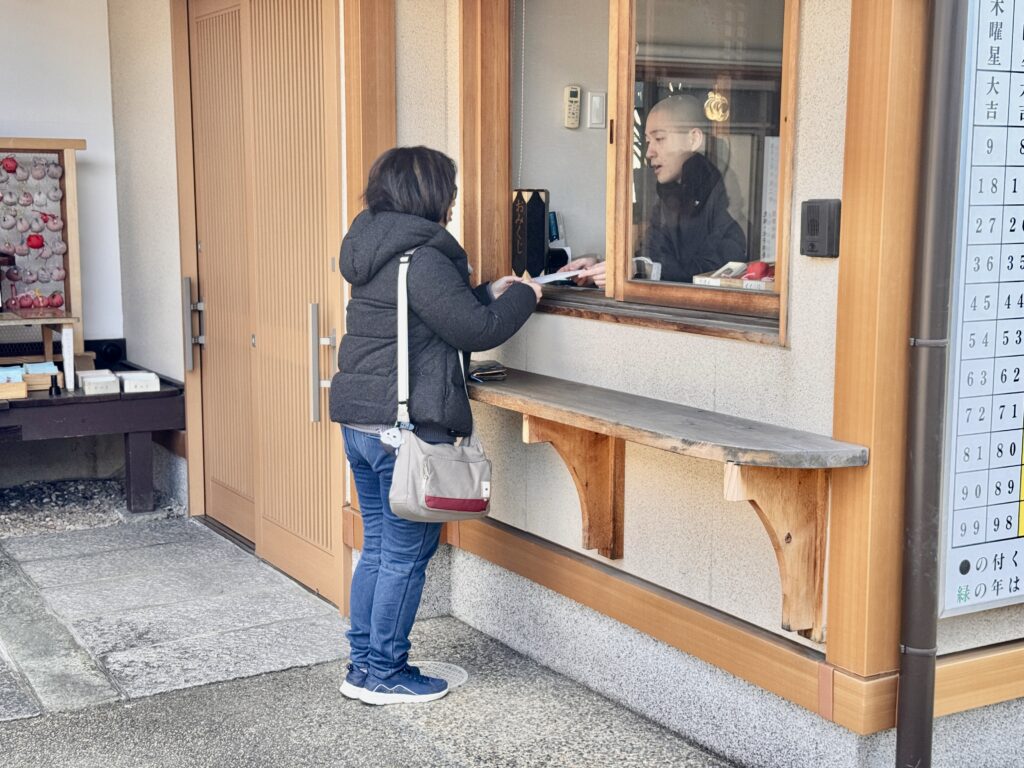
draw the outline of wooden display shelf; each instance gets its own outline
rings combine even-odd
[[[65,323],[75,324],[80,322],[80,317],[64,314],[42,314],[47,312],[51,313],[61,311],[50,309],[41,309],[37,310],[21,310],[17,312],[0,312],[0,327],[21,326],[35,326],[58,325]],[[23,313],[35,312],[40,314],[23,314]]]
[[[79,224],[77,204],[77,172],[76,151],[86,150],[86,140],[80,139],[18,137],[0,137],[0,152],[3,156],[16,154],[45,153],[55,156],[63,171],[58,183],[62,195],[59,201],[59,215],[64,224],[59,236],[68,250],[61,256],[56,256],[57,262],[67,271],[63,281],[64,306],[58,310],[18,310],[16,320],[9,311],[0,315],[0,326],[67,323],[74,329],[74,351],[80,354],[85,351],[82,318],[81,257],[79,243]],[[23,289],[35,288],[36,284],[28,285],[6,281],[4,286],[21,285]],[[8,266],[19,264],[18,260],[6,260]],[[60,313],[56,315],[45,315],[46,311]],[[55,214],[51,208],[48,213]]]

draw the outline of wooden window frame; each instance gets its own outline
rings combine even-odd
[[[786,344],[792,193],[792,176],[800,0],[785,0],[780,107],[780,158],[776,241],[776,291],[763,293],[725,288],[625,280],[626,255],[631,248],[631,131],[616,131],[615,126],[632,125],[632,95],[635,76],[635,0],[609,0],[609,149],[607,153],[606,242],[608,281],[604,294],[547,288],[539,311],[774,344]],[[509,204],[511,189],[511,25],[511,0],[463,0],[461,19],[462,60],[461,91],[463,206],[463,240],[482,280],[493,279],[511,271]]]

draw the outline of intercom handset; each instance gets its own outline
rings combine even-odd
[[[581,97],[581,86],[577,85],[567,85],[564,90],[564,126],[567,128],[578,128],[580,123]]]

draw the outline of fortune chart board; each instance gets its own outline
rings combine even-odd
[[[1024,0],[975,0],[970,3],[964,95],[950,343],[945,456],[940,615],[949,616],[1024,601],[1024,518],[1021,493],[1024,443]]]

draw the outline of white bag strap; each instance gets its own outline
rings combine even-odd
[[[398,384],[398,403],[396,424],[407,428],[411,426],[409,411],[409,394],[410,384],[409,375],[408,320],[408,270],[411,259],[417,248],[405,251],[399,261],[397,296],[397,362]],[[465,370],[461,351],[456,350],[462,374],[463,384],[466,389]]]
[[[407,251],[400,257],[398,275],[397,300],[397,361],[398,383],[398,405],[396,423],[401,426],[410,424],[409,407],[408,408],[410,383],[409,377],[408,320],[408,271],[411,258],[416,248]]]

